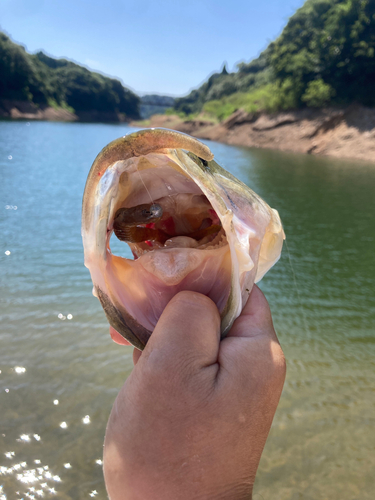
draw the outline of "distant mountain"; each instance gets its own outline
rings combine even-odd
[[[163,96],[154,94],[152,95],[146,95],[141,97],[140,114],[142,119],[146,119],[155,114],[162,114],[169,108],[173,107],[175,102],[175,98],[168,96]]]
[[[65,59],[56,59],[48,56],[42,52],[35,54],[30,54],[21,46],[11,41],[9,37],[0,32],[0,102],[15,101],[22,103],[30,103],[41,108],[49,106],[53,108],[62,108],[73,112],[79,117],[86,117],[94,115],[98,118],[120,116],[125,119],[134,119],[139,118],[139,110],[140,98],[121,84],[119,80],[106,77]]]
[[[248,63],[239,64],[236,72],[228,73],[224,67],[223,72],[213,74],[203,85],[185,97],[175,100],[175,110],[188,115],[203,111],[214,115],[221,120],[228,116],[237,109],[242,108],[248,112],[260,110],[273,111],[306,107],[323,107],[329,105],[347,105],[355,102],[368,106],[375,106],[375,0],[307,0],[303,6],[290,18],[281,35],[256,59]]]

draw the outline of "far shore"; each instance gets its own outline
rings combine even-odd
[[[180,131],[201,139],[211,140],[237,146],[264,148],[358,160],[375,163],[375,109],[356,105],[345,108],[305,109],[268,114],[263,112],[259,113],[247,113],[242,110],[238,110],[221,123],[209,121],[204,116],[191,120],[184,120],[176,115],[153,115],[150,119],[142,121],[131,121],[121,113],[92,111],[77,114],[65,109],[46,106],[42,107],[29,102],[2,100],[0,104],[0,119],[21,120],[41,120],[65,122],[90,122],[117,123],[126,122],[137,127],[162,127]]]
[[[125,122],[129,122],[129,120],[123,113],[109,112],[100,112],[95,110],[75,113],[63,108],[47,106],[38,106],[31,102],[11,100],[0,100],[0,119],[21,120],[42,120],[64,122],[73,122],[77,121],[84,122],[114,122],[118,123]]]
[[[375,109],[356,105],[347,108],[305,109],[272,114],[260,113],[247,113],[240,109],[221,123],[213,123],[204,119],[184,120],[175,115],[154,115],[149,120],[141,122],[137,121],[130,123],[135,126],[160,127],[172,129],[186,133],[198,138],[216,141],[232,145],[273,149],[318,155],[325,155],[334,157],[361,160],[369,162],[375,162]]]

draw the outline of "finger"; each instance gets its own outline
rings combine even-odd
[[[120,345],[130,345],[132,344],[128,341],[119,333],[111,326],[110,325],[110,329],[109,329],[112,340],[116,343]]]
[[[253,321],[264,323],[272,324],[272,318],[270,308],[267,300],[263,293],[257,285],[254,285],[252,291],[246,304],[243,310],[243,315],[252,317]]]
[[[254,337],[260,335],[265,336],[269,336],[275,339],[276,335],[274,330],[270,308],[266,298],[260,289],[255,284],[246,304],[241,314],[234,323],[232,328],[226,337]]]
[[[264,295],[255,284],[253,289],[245,306],[242,313],[237,319],[227,337],[222,341],[219,356],[220,366],[225,368],[219,375],[218,382],[227,384],[230,390],[230,384],[225,376],[230,373],[233,380],[237,379],[238,390],[246,391],[257,386],[261,393],[270,387],[269,400],[277,402],[285,379],[286,367],[285,358],[274,329],[269,305]]]
[[[148,342],[142,355],[142,359],[152,360],[156,363],[162,363],[164,370],[178,365],[180,371],[186,366],[198,368],[214,364],[217,360],[220,338],[220,317],[216,305],[207,297],[196,292],[184,291],[176,295],[166,306]]]

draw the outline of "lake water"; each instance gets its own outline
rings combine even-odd
[[[102,446],[106,422],[115,396],[132,368],[132,348],[113,345],[108,334],[108,326],[98,300],[91,295],[92,286],[88,270],[84,267],[80,230],[81,199],[88,171],[95,156],[107,142],[133,130],[123,125],[0,122],[0,274],[1,278],[0,325],[0,499],[54,498],[65,499],[106,498],[101,466]],[[375,492],[375,197],[375,165],[221,145],[209,142],[218,162],[250,186],[280,212],[288,239],[281,260],[260,284],[270,303],[276,328],[287,359],[288,373],[282,397],[260,465],[254,492],[254,500],[374,499]]]

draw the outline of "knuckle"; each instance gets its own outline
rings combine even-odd
[[[279,344],[275,342],[272,347],[272,351],[271,355],[268,360],[267,367],[267,380],[265,381],[266,385],[270,387],[272,391],[281,392],[285,380],[286,374],[286,362],[284,354]]]
[[[284,373],[286,372],[286,361],[285,356],[281,347],[278,342],[274,348],[274,363],[276,368],[280,371]]]

